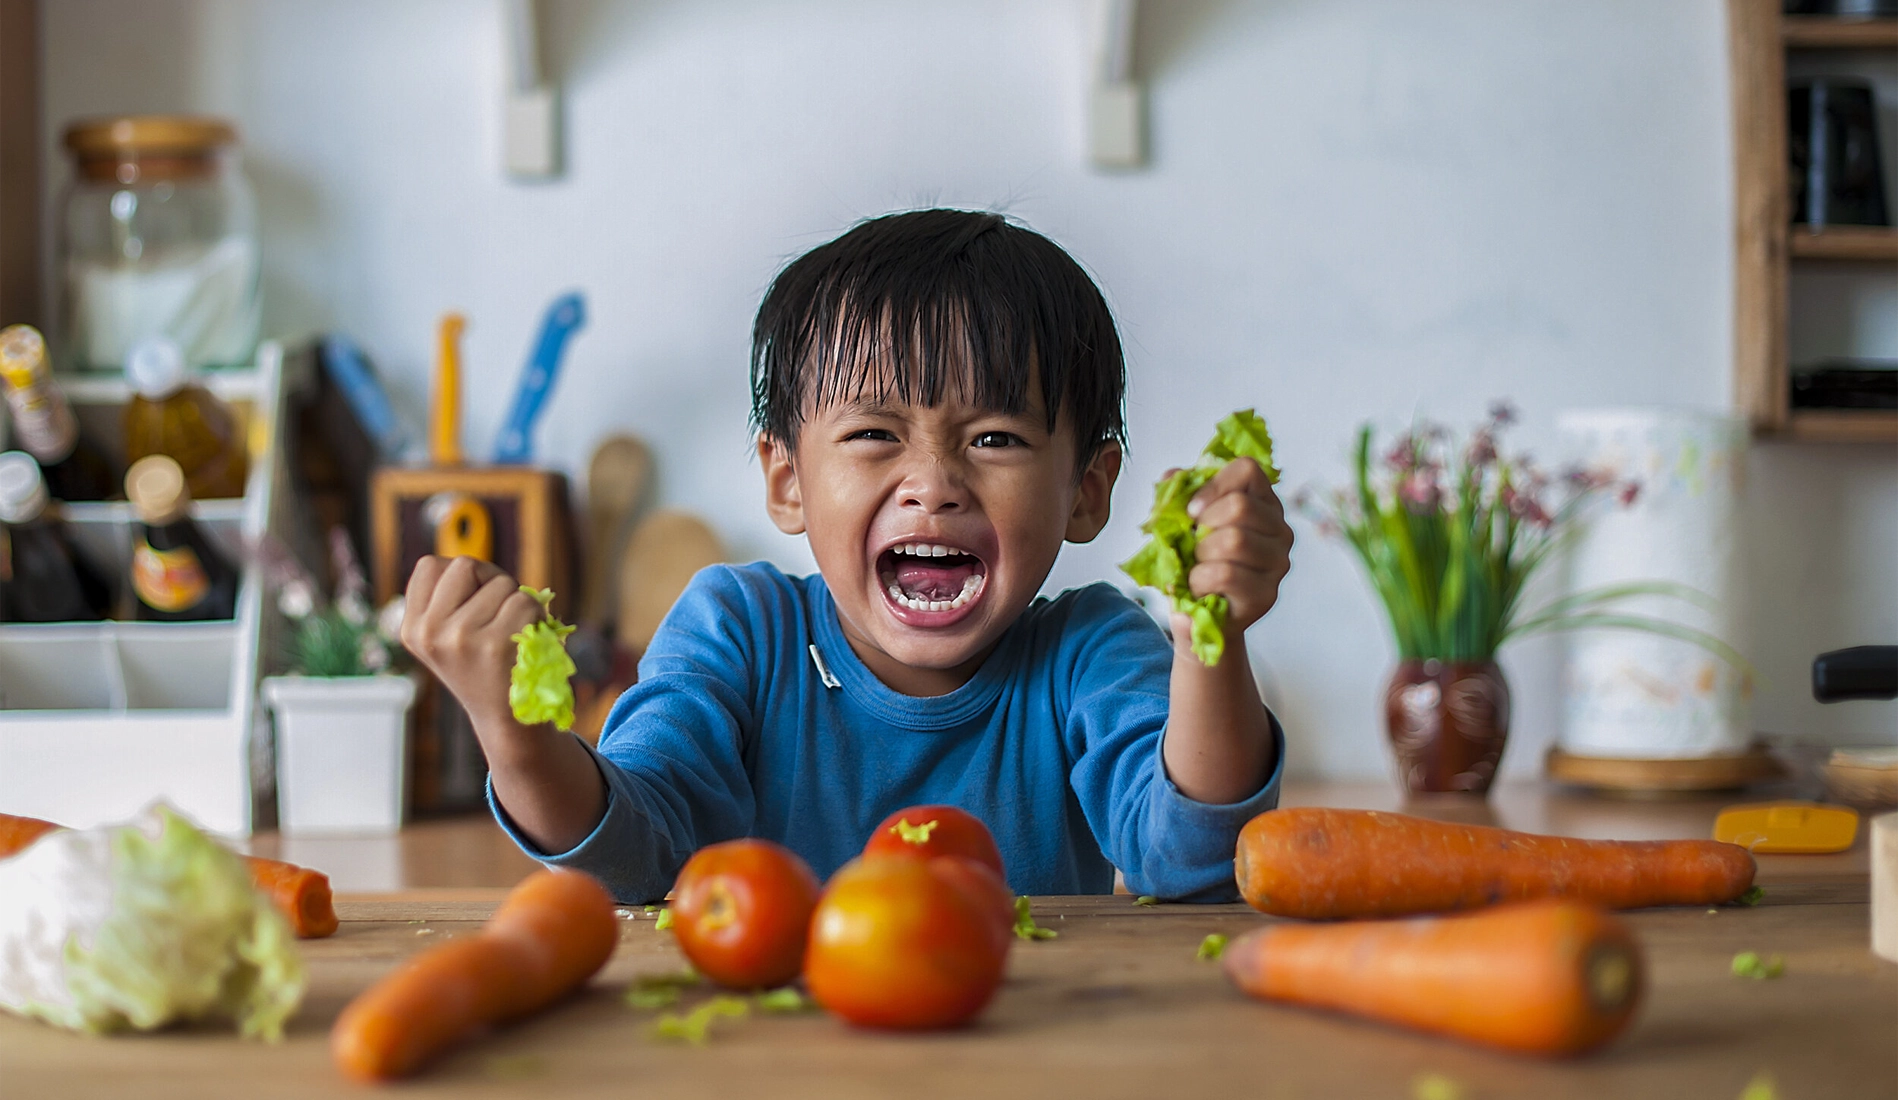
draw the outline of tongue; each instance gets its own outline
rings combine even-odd
[[[896,568],[896,581],[908,597],[938,601],[952,600],[961,594],[967,578],[977,573],[977,567],[973,560],[954,565],[916,562],[904,562]]]

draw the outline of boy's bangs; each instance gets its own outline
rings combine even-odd
[[[895,401],[935,407],[952,394],[979,408],[1017,416],[1029,408],[1030,385],[1038,388],[1051,432],[1064,412],[1070,419],[1084,463],[1107,441],[1123,441],[1124,364],[1110,312],[1092,280],[1054,243],[995,214],[927,209],[868,221],[791,263],[776,279],[760,307],[753,334],[753,422],[759,431],[792,446],[810,413],[840,402]]]

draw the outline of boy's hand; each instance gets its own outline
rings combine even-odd
[[[1229,600],[1228,638],[1237,637],[1268,612],[1276,601],[1280,583],[1289,570],[1293,533],[1286,521],[1283,506],[1260,465],[1249,457],[1228,462],[1191,500],[1186,508],[1204,530],[1196,549],[1197,563],[1187,576],[1191,591],[1197,597],[1219,592]],[[1175,636],[1181,636],[1180,624],[1175,624]]]
[[[408,586],[400,641],[460,702],[478,731],[517,728],[508,700],[509,680],[516,652],[512,636],[543,617],[543,609],[533,597],[521,592],[517,582],[494,564],[463,556],[450,561],[431,555],[417,562]]]

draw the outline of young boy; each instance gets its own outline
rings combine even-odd
[[[423,559],[410,580],[403,642],[464,704],[490,764],[490,802],[501,825],[536,860],[591,872],[627,903],[661,898],[697,847],[743,836],[765,837],[793,848],[823,877],[854,856],[882,817],[909,804],[948,803],[972,811],[993,829],[1017,893],[1108,893],[1117,866],[1135,893],[1217,901],[1236,897],[1232,861],[1239,827],[1276,803],[1284,743],[1252,680],[1243,632],[1274,604],[1292,539],[1281,505],[1256,462],[1232,462],[1201,491],[1191,507],[1205,531],[1190,580],[1195,593],[1223,592],[1232,604],[1224,660],[1208,669],[1191,654],[1182,617],[1172,646],[1143,610],[1104,582],[1037,599],[1063,541],[1088,542],[1102,530],[1122,458],[1124,365],[1111,314],[1089,276],[1053,242],[993,214],[930,209],[870,220],[788,265],[765,295],[754,330],[753,412],[770,516],[784,533],[807,535],[820,575],[793,578],[765,563],[704,569],[683,593],[640,661],[641,680],[613,708],[597,752],[572,735],[516,722],[506,701],[514,634],[542,613],[498,568],[469,559]]]

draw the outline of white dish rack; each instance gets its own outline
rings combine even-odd
[[[207,373],[200,382],[247,413],[252,462],[243,499],[194,502],[191,513],[241,567],[234,619],[220,622],[180,623],[119,621],[66,624],[0,624],[0,812],[45,818],[79,828],[125,819],[161,797],[211,831],[247,837],[254,825],[253,775],[269,776],[269,725],[257,706],[257,685],[269,632],[260,565],[246,550],[273,528],[273,503],[284,488],[278,444],[282,415],[282,349],[265,342],[253,368]],[[80,552],[124,589],[137,520],[126,502],[70,503],[65,515]],[[96,425],[95,437],[109,439],[130,393],[122,378],[63,375],[59,379],[82,423]]]

